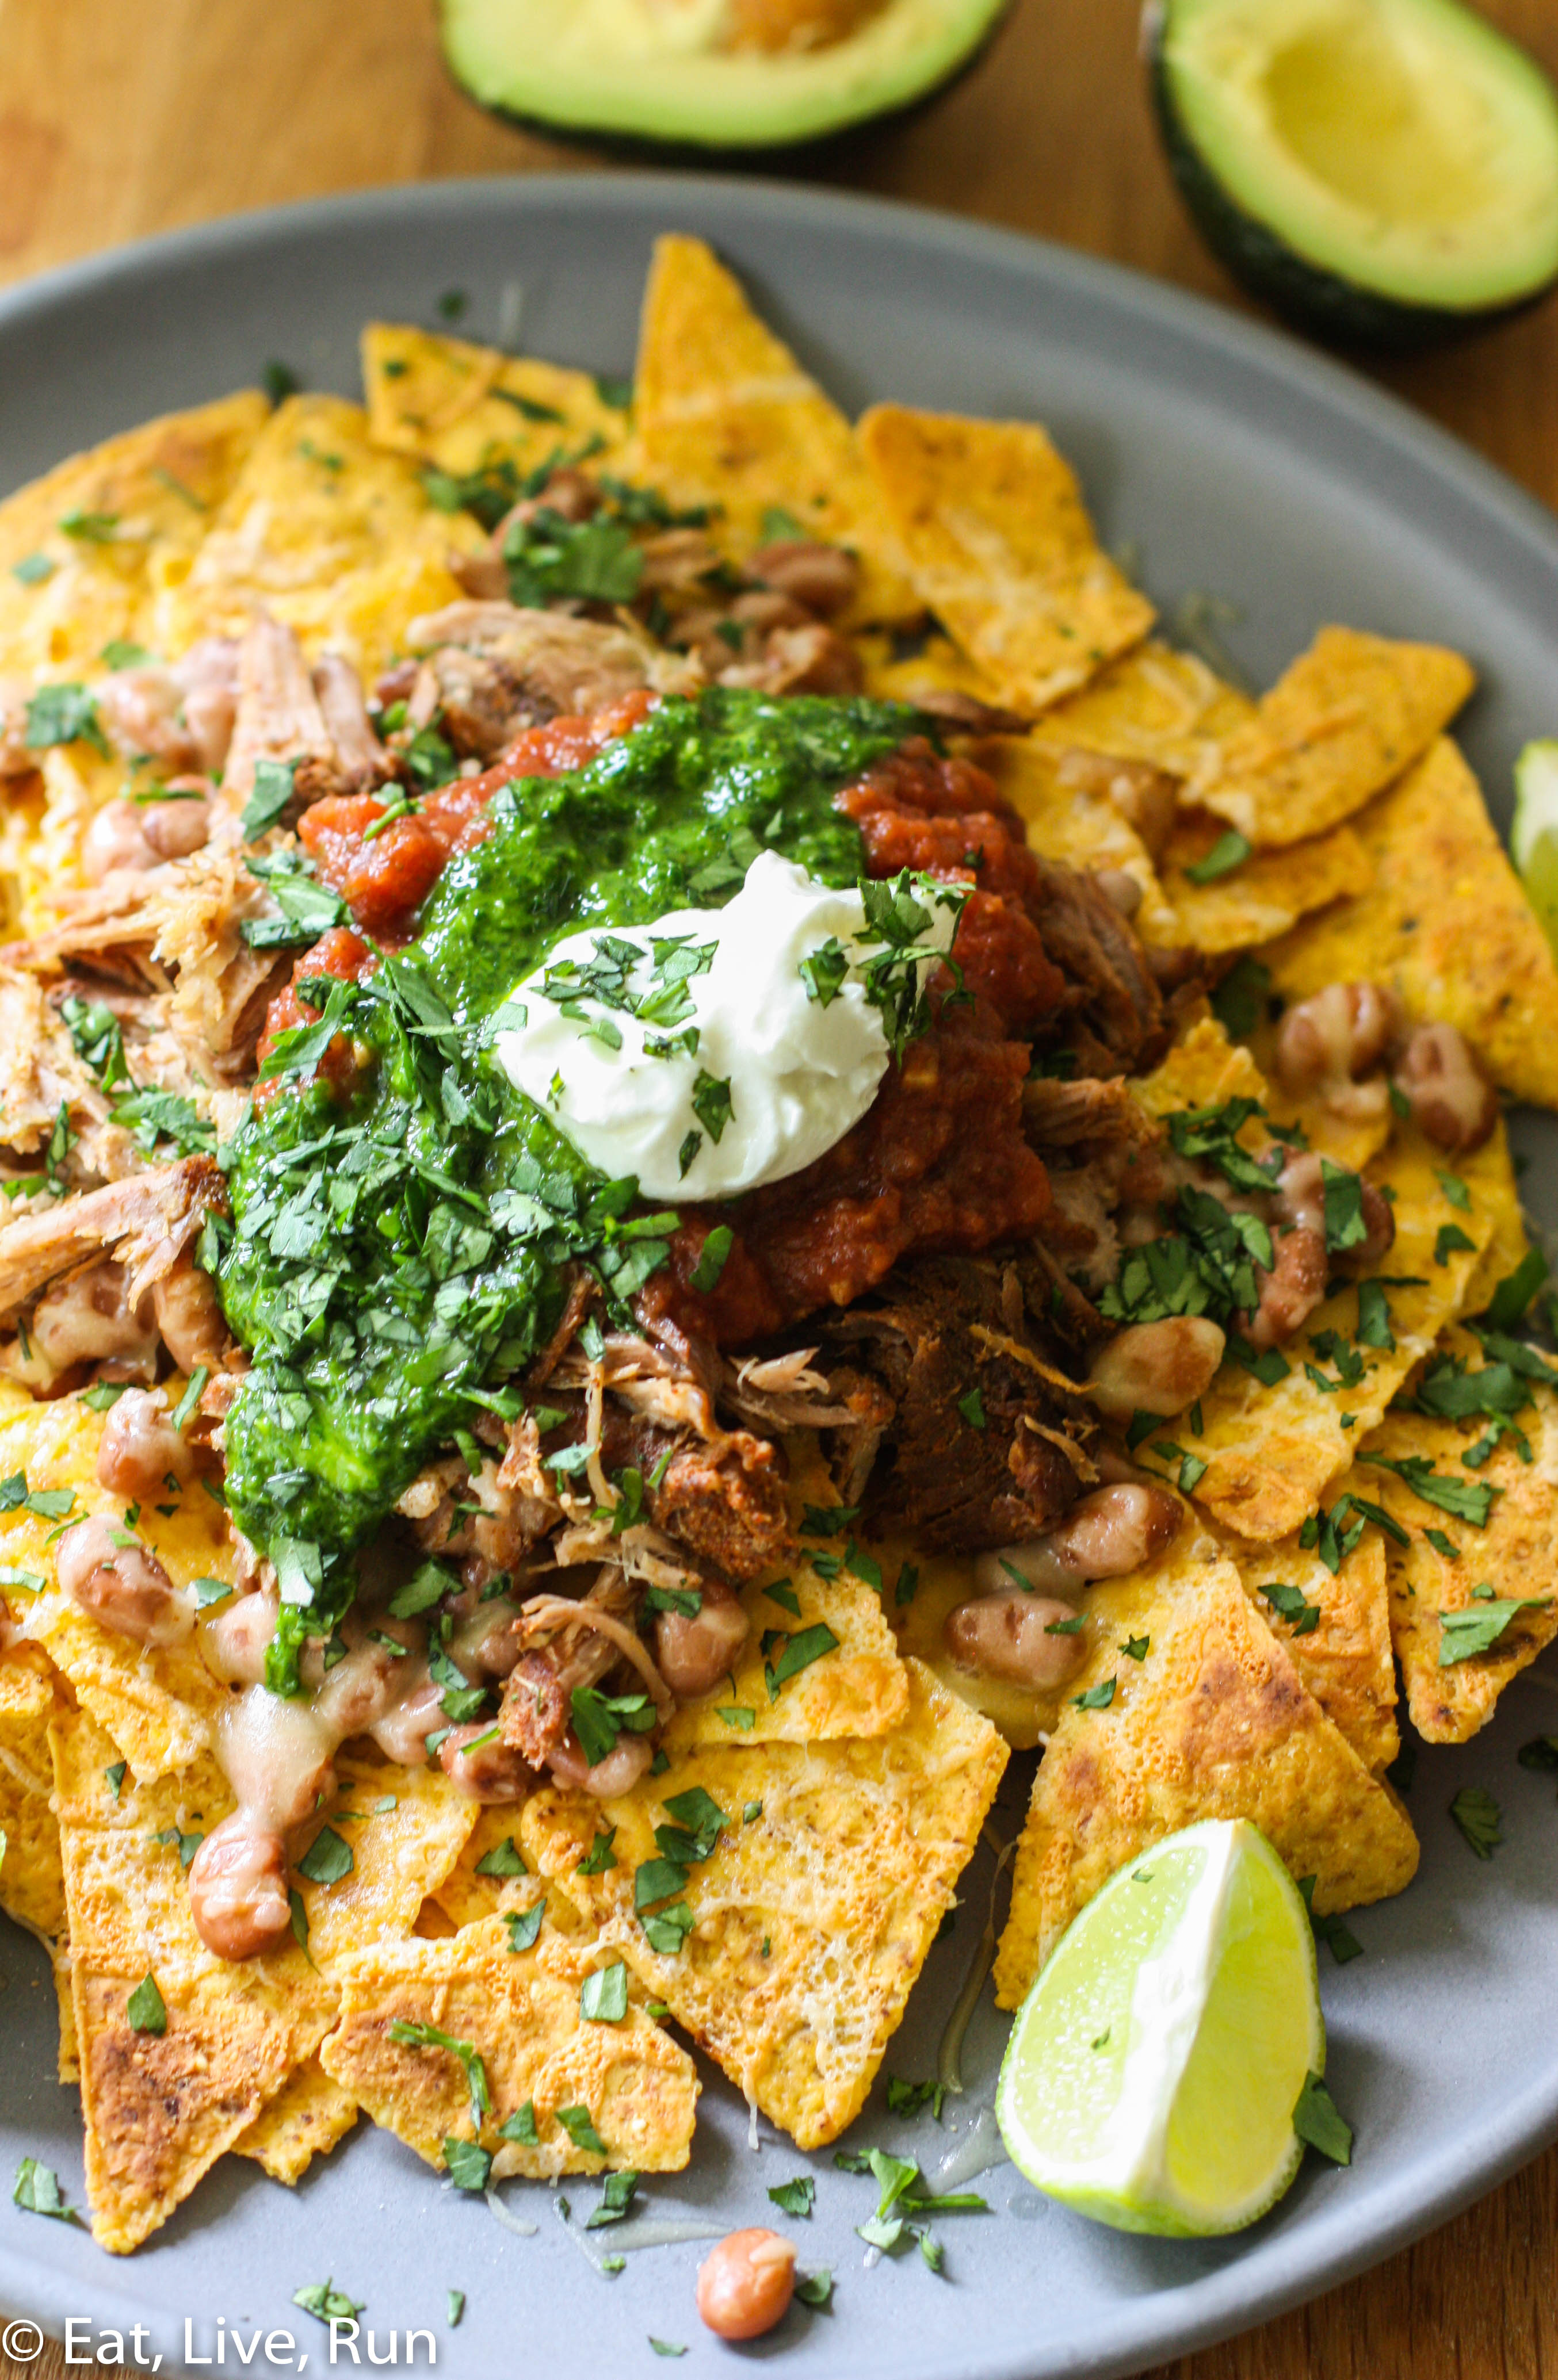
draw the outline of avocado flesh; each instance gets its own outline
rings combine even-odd
[[[1157,11],[1150,49],[1159,114],[1176,177],[1209,242],[1247,285],[1323,331],[1406,341],[1498,312],[1531,298],[1558,275],[1558,92],[1528,57],[1454,0],[1167,0]]]
[[[718,0],[667,6],[664,0],[440,0],[444,51],[455,77],[483,104],[570,128],[721,148],[767,148],[809,140],[907,103],[934,87],[967,58],[999,16],[1006,0],[890,0],[849,36],[825,47],[800,51],[723,53],[708,45],[722,13]]]

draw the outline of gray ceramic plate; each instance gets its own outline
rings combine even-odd
[[[1484,680],[1467,733],[1495,808],[1507,811],[1511,759],[1525,739],[1558,727],[1558,523],[1442,435],[1297,346],[1123,273],[949,220],[747,182],[580,177],[409,188],[220,225],[87,264],[0,298],[0,485],[23,481],[73,449],[164,409],[217,395],[280,357],[312,383],[354,391],[357,328],[371,314],[432,321],[438,294],[463,287],[474,336],[515,333],[538,354],[626,371],[651,237],[674,226],[716,240],[821,378],[852,408],[873,397],[1041,418],[1079,468],[1107,542],[1132,541],[1154,596],[1211,590],[1240,608],[1230,643],[1254,677],[1269,679],[1325,619],[1444,640],[1472,654]],[[1277,2213],[1240,2240],[1199,2245],[1125,2239],[1049,2206],[1004,2165],[983,2176],[991,2212],[945,2219],[943,2277],[912,2257],[868,2265],[853,2228],[873,2210],[875,2187],[771,2137],[751,2153],[744,2105],[709,2070],[692,2169],[641,2192],[655,2218],[723,2228],[771,2216],[766,2189],[810,2165],[818,2211],[796,2228],[805,2264],[835,2271],[834,2312],[800,2313],[756,2350],[814,2379],[1022,2380],[1126,2372],[1258,2321],[1372,2263],[1485,2190],[1558,2132],[1558,2057],[1551,2018],[1558,1945],[1552,1782],[1515,1767],[1519,1742],[1558,1720],[1549,1690],[1526,1681],[1472,1747],[1421,1757],[1410,1803],[1424,1843],[1421,1874],[1406,1895],[1356,1920],[1365,1957],[1322,1972],[1334,2095],[1357,2128],[1351,2170],[1309,2164]],[[149,2350],[212,2356],[214,2326],[293,2330],[315,2369],[326,2362],[325,2333],[289,2305],[295,2289],[330,2275],[366,2308],[385,2361],[390,2329],[432,2328],[439,2366],[473,2380],[516,2370],[648,2372],[655,2338],[688,2347],[688,2373],[730,2367],[693,2313],[694,2240],[632,2252],[615,2278],[589,2264],[632,2235],[581,2228],[598,2191],[576,2185],[571,2224],[543,2187],[510,2185],[507,2214],[538,2228],[519,2237],[366,2125],[291,2195],[229,2158],[132,2263],[111,2264],[82,2232],[0,2205],[0,2306],[43,2324],[146,2325]],[[82,2203],[77,2098],[54,2083],[54,1998],[36,1947],[0,1923],[0,2174],[37,2153]],[[933,2174],[988,2102],[1004,2030],[985,1998],[968,2038],[966,2095],[935,2124],[889,2119],[880,2086],[850,2141],[911,2150]],[[953,1935],[938,1946],[887,2062],[899,2074],[926,2075],[989,1905],[990,1859],[981,1852]],[[1475,1860],[1446,1816],[1453,1793],[1475,1781],[1503,1803],[1507,1840],[1489,1864]],[[1558,1221],[1553,1144],[1530,1127],[1537,1203]],[[996,1824],[1015,1830],[1028,1763]],[[461,2327],[446,2327],[448,2290],[467,2293]]]

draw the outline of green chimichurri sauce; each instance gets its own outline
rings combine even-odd
[[[320,1020],[284,1038],[267,1065],[298,1084],[250,1115],[223,1153],[234,1213],[218,1278],[229,1323],[254,1360],[226,1423],[227,1499],[237,1526],[276,1563],[285,1602],[268,1681],[293,1691],[304,1635],[330,1633],[354,1591],[353,1551],[371,1535],[420,1469],[485,1404],[517,1413],[511,1378],[544,1342],[561,1315],[567,1261],[589,1262],[618,1315],[665,1255],[676,1216],[634,1216],[636,1182],[606,1182],[508,1082],[487,1048],[488,1024],[514,985],[579,927],[640,925],[677,906],[723,907],[760,848],[774,847],[830,884],[853,883],[863,868],[858,831],[831,808],[836,790],[925,722],[901,705],[717,690],[667,703],[580,772],[510,786],[494,799],[495,832],[446,868],[424,909],[419,941],[356,987],[315,979]],[[349,1104],[311,1077],[335,1031],[347,1031],[372,1054]]]

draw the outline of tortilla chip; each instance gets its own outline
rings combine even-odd
[[[1069,1922],[1117,1868],[1170,1834],[1204,1818],[1247,1818],[1260,1828],[1296,1879],[1314,1876],[1313,1908],[1325,1914],[1401,1891],[1415,1871],[1418,1850],[1411,1827],[1390,1789],[1375,1779],[1302,1682],[1292,1659],[1251,1603],[1234,1564],[1194,1548],[1162,1566],[1148,1619],[1149,1648],[1139,1664],[1105,1641],[1080,1677],[1079,1692],[1113,1674],[1116,1689],[1108,1707],[1067,1707],[1041,1764],[1014,1870],[1011,1912],[994,1968],[998,2006],[1016,2008]]]
[[[107,1775],[116,1747],[83,1714],[50,1730],[70,1933],[73,2005],[80,2063],[88,2192],[95,2238],[113,2252],[127,2252],[161,2224],[221,2154],[234,2145],[288,2076],[314,2050],[332,2019],[333,1995],[297,1946],[236,1965],[217,1960],[193,1927],[180,1840],[208,1827],[233,1806],[231,1793],[214,1762],[204,1757],[184,1777],[139,1785],[123,1777],[116,1799]],[[128,1997],[150,1973],[168,2011],[165,2034],[136,2033],[128,2020]]]
[[[257,2161],[271,2178],[289,2187],[295,2186],[315,2155],[326,2155],[356,2123],[359,2108],[354,2096],[326,2075],[315,2056],[299,2066],[234,2145],[236,2153]]]
[[[49,1804],[54,1782],[47,1731],[60,1706],[49,1661],[35,1646],[17,1645],[0,1658],[0,1911],[46,1938],[59,1937],[65,1926],[64,1886],[58,1828]]]
[[[1235,1543],[1227,1548],[1263,1621],[1288,1653],[1302,1682],[1369,1769],[1379,1772],[1394,1760],[1400,1747],[1384,1545],[1381,1533],[1370,1528],[1333,1574],[1315,1551],[1305,1551],[1295,1537],[1256,1551]],[[1272,1583],[1293,1586],[1319,1617],[1315,1621],[1284,1619],[1261,1589]]]
[[[443,513],[432,504],[412,462],[371,446],[363,409],[331,395],[289,397],[263,429],[183,581],[166,588],[157,600],[155,618],[163,649],[176,651],[200,635],[242,635],[255,610],[264,608],[296,630],[310,658],[325,648],[344,654],[370,684],[401,647],[410,619],[462,597],[445,561],[451,546],[475,551],[484,535],[469,515]]]
[[[951,640],[938,631],[926,634],[911,629],[903,639],[886,632],[866,631],[853,640],[864,672],[863,691],[871,698],[914,703],[939,693],[956,692],[998,708],[1001,690]]]
[[[1194,782],[1194,797],[1260,845],[1287,845],[1313,836],[1350,816],[1420,757],[1466,701],[1475,684],[1474,671],[1459,655],[1440,647],[1401,642],[1333,626],[1324,628],[1260,703],[1258,718],[1231,736]]]
[[[78,2086],[80,2080],[79,2047],[76,2032],[71,1977],[71,1963],[67,1944],[57,1941],[51,1945],[53,1978],[55,1991],[59,2022],[57,2074],[61,2085]]]
[[[499,350],[401,325],[369,323],[362,333],[360,346],[370,443],[379,449],[421,458],[452,476],[469,474],[501,460],[524,478],[554,457],[572,459],[590,450],[589,460],[603,468],[626,440],[627,412],[603,399],[594,376],[538,359],[507,357]]]
[[[0,670],[68,679],[101,674],[103,649],[114,640],[152,642],[145,619],[151,589],[185,572],[262,431],[268,410],[264,397],[252,390],[152,421],[72,458],[0,504]],[[15,566],[32,565],[36,556],[51,565],[45,574],[18,578]]]
[[[1041,711],[1147,633],[1153,609],[1099,548],[1074,475],[1038,425],[985,421],[878,405],[861,419],[859,447],[907,559],[916,591],[1000,691],[999,700],[1022,712]]]
[[[1057,748],[1077,747],[1143,761],[1187,780],[1198,775],[1228,737],[1256,715],[1254,703],[1219,678],[1200,658],[1150,638],[1099,672],[1084,687],[1053,705],[1033,726],[1034,739]]]
[[[1462,1424],[1408,1413],[1391,1413],[1359,1450],[1358,1468],[1369,1493],[1410,1534],[1408,1546],[1385,1546],[1392,1631],[1413,1725],[1430,1742],[1464,1742],[1489,1721],[1502,1690],[1558,1634],[1558,1395],[1533,1383],[1534,1405],[1515,1417],[1529,1444],[1532,1460],[1524,1462],[1512,1434],[1479,1466],[1466,1466],[1467,1452],[1488,1428],[1485,1417]],[[1497,1491],[1485,1528],[1435,1508],[1396,1475],[1370,1467],[1372,1457],[1394,1461],[1428,1458],[1437,1475],[1462,1484],[1484,1483]],[[1487,1587],[1496,1601],[1530,1602],[1539,1607],[1515,1614],[1490,1650],[1441,1668],[1441,1613],[1478,1609]],[[1484,1361],[1469,1332],[1452,1331],[1443,1343],[1474,1372]],[[1457,1550],[1450,1557],[1428,1542],[1430,1527]]]
[[[393,2042],[393,2023],[429,2024],[474,2047],[481,2060],[493,2106],[480,2131],[497,2178],[517,2173],[542,2179],[625,2166],[639,2172],[679,2171],[687,2165],[700,2087],[691,2058],[632,2001],[621,2022],[586,2021],[578,2009],[581,1973],[606,1961],[591,1949],[583,1967],[546,1943],[516,1954],[502,1920],[493,1916],[445,1940],[374,1945],[343,1964],[341,2022],[323,2046],[320,2062],[368,2113],[437,2169],[444,2169],[444,2141],[473,2137],[469,2082],[463,2063],[452,2052]],[[587,2109],[606,2154],[580,2149],[557,2119],[557,2110]],[[533,2109],[537,2145],[505,2141],[500,2128],[528,2105]]]
[[[1357,1384],[1343,1384],[1338,1367],[1318,1362],[1313,1342],[1328,1330],[1354,1345],[1357,1321],[1357,1287],[1354,1281],[1325,1299],[1282,1354],[1287,1372],[1269,1386],[1229,1357],[1200,1401],[1201,1429],[1182,1416],[1166,1435],[1208,1467],[1193,1491],[1197,1501],[1240,1537],[1264,1544],[1291,1536],[1330,1491],[1337,1490],[1363,1437],[1376,1425],[1413,1366],[1428,1354],[1444,1325],[1461,1310],[1481,1251],[1519,1203],[1502,1125],[1483,1148],[1456,1162],[1470,1196],[1469,1211],[1455,1207],[1441,1185],[1444,1157],[1410,1126],[1400,1124],[1388,1148],[1368,1166],[1368,1179],[1394,1189],[1396,1237],[1376,1271],[1382,1280],[1423,1284],[1385,1289],[1394,1349],[1361,1348],[1364,1374]],[[1458,1234],[1465,1246],[1446,1243],[1444,1233]]]
[[[525,1911],[543,1895],[544,1888],[531,1872],[519,1847],[519,1806],[505,1803],[482,1807],[456,1862],[433,1896],[433,1911],[456,1930],[496,1915]],[[425,1909],[418,1926],[427,1933],[429,1913]],[[554,1905],[549,1912],[556,1925],[559,1912]],[[481,1863],[499,1863],[482,1873]]]
[[[663,1749],[673,1757],[696,1746],[717,1747],[737,1742],[749,1749],[770,1741],[799,1743],[885,1734],[902,1722],[909,1705],[909,1683],[878,1593],[846,1572],[826,1581],[802,1558],[775,1585],[786,1597],[776,1603],[763,1585],[749,1585],[740,1596],[750,1620],[750,1631],[733,1670],[711,1696],[679,1708],[663,1733]],[[766,1669],[785,1651],[773,1632],[793,1641],[818,1624],[828,1627],[838,1644],[771,1692]],[[788,1609],[792,1595],[799,1613]]]
[[[317,1835],[329,1826],[353,1852],[353,1869],[337,1882],[323,1885],[295,1875],[307,1919],[309,1953],[322,1970],[333,1977],[341,1960],[370,1944],[409,1935],[424,1900],[443,1888],[476,1823],[480,1806],[459,1791],[439,1769],[423,1766],[414,1768],[343,1755],[335,1763],[342,1801],[323,1815],[305,1842],[300,1834],[292,1843],[295,1869]]]
[[[980,747],[980,759],[1027,825],[1029,844],[1044,856],[1085,870],[1114,869],[1127,873],[1140,887],[1143,898],[1136,921],[1138,932],[1150,941],[1178,939],[1177,923],[1162,889],[1150,855],[1143,840],[1105,793],[1067,777],[1067,754],[1018,736],[988,738]]]
[[[207,1669],[194,1637],[181,1645],[150,1649],[102,1626],[64,1597],[55,1583],[55,1519],[19,1507],[0,1515],[0,1559],[12,1575],[44,1582],[35,1594],[14,1583],[6,1591],[34,1628],[83,1707],[109,1731],[140,1779],[185,1767],[205,1749],[225,1691]],[[30,1489],[69,1489],[77,1498],[74,1519],[100,1512],[118,1523],[124,1511],[97,1482],[95,1466],[104,1419],[72,1396],[37,1402],[7,1383],[0,1392],[0,1477],[25,1472]],[[171,1512],[143,1510],[137,1530],[179,1587],[201,1576],[235,1578],[236,1556],[224,1509],[194,1483],[173,1498]]]
[[[1252,1056],[1242,1045],[1233,1042],[1216,1018],[1203,1015],[1196,1020],[1152,1073],[1131,1083],[1137,1100],[1156,1119],[1187,1109],[1223,1106],[1238,1096],[1266,1103],[1269,1088]],[[1264,1141],[1251,1120],[1239,1132],[1240,1144],[1258,1153]]]
[[[888,1736],[813,1745],[771,1743],[755,1751],[695,1748],[623,1797],[602,1804],[551,1788],[532,1795],[522,1815],[523,1841],[531,1864],[564,1886],[656,1996],[756,2106],[808,2149],[834,2139],[858,2114],[978,1836],[1008,1756],[995,1730],[910,1661],[911,1704],[905,1724]],[[698,1922],[677,1957],[651,1950],[634,1911],[634,1873],[658,1852],[653,1834],[670,1800],[700,1787],[728,1818],[711,1859],[688,1867],[681,1896]],[[615,1867],[585,1875],[579,1866],[602,1830],[614,1829]]]
[[[1405,780],[1370,804],[1353,822],[1374,868],[1375,885],[1366,900],[1347,902],[1307,921],[1262,953],[1277,992],[1295,1002],[1332,982],[1371,979],[1392,987],[1409,1022],[1442,1021],[1460,1028],[1495,1080],[1515,1098],[1558,1107],[1558,1043],[1550,1024],[1558,1012],[1558,965],[1488,817],[1478,783],[1454,744],[1442,738]]]
[[[1344,826],[1277,851],[1256,851],[1232,871],[1201,884],[1187,871],[1206,858],[1225,829],[1205,814],[1183,812],[1158,860],[1163,894],[1174,917],[1175,939],[1213,955],[1251,948],[1286,933],[1300,918],[1337,900],[1363,896],[1373,884],[1373,868],[1362,844],[1351,829]]]
[[[657,240],[644,298],[634,395],[635,445],[627,475],[652,481],[676,505],[718,505],[712,533],[737,559],[779,537],[798,535],[850,547],[859,558],[860,580],[848,617],[860,622],[912,617],[921,607],[904,573],[902,558],[846,418],[750,308],[740,285],[701,240],[671,234]],[[766,518],[775,510],[796,523],[793,530]]]

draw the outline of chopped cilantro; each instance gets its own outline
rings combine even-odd
[[[1128,1658],[1139,1662],[1145,1659],[1150,1647],[1150,1637],[1147,1634],[1130,1636],[1121,1642],[1120,1650]]]
[[[484,2192],[490,2177],[493,2160],[491,2155],[474,2142],[453,2136],[445,2136],[443,2144],[444,2168],[456,2189],[475,2193]]]
[[[1436,1237],[1432,1261],[1441,1268],[1446,1265],[1451,1255],[1459,1252],[1476,1252],[1476,1243],[1457,1224],[1450,1223],[1441,1227]]]
[[[13,2203],[25,2211],[67,2222],[76,2222],[78,2218],[66,2204],[55,2171],[30,2156],[24,2156],[19,2163],[13,2191]]]
[[[123,1785],[128,1767],[127,1761],[121,1760],[104,1768],[103,1774],[112,1799],[116,1803],[121,1800]]]
[[[576,2147],[588,2154],[606,2155],[608,2151],[593,2122],[590,2111],[587,2106],[577,2105],[556,2110],[556,2120],[567,2133]]]
[[[1548,1609],[1551,1598],[1518,1600],[1495,1599],[1490,1595],[1470,1607],[1440,1612],[1441,1634],[1437,1665],[1442,1670],[1490,1651],[1503,1637],[1513,1621],[1523,1611]]]
[[[533,2100],[529,2100],[506,2119],[498,2128],[498,2137],[521,2145],[539,2146],[539,2136]]]
[[[716,1289],[734,1244],[734,1232],[728,1225],[716,1225],[705,1236],[695,1265],[689,1277],[691,1287],[700,1294],[710,1294]]]
[[[1504,1332],[1515,1328],[1548,1278],[1549,1263],[1540,1249],[1531,1246],[1512,1273],[1503,1278],[1496,1285],[1483,1315],[1488,1329]]]
[[[579,1864],[578,1872],[581,1875],[590,1876],[603,1873],[615,1868],[618,1864],[613,1847],[617,1828],[614,1827],[607,1830],[595,1832],[590,1852]]]
[[[1075,1706],[1088,1710],[1100,1710],[1108,1708],[1114,1701],[1116,1689],[1116,1679],[1113,1675],[1071,1699]]]
[[[1189,880],[1198,885],[1206,885],[1237,869],[1251,855],[1253,846],[1248,839],[1235,830],[1228,829],[1219,835],[1208,852],[1200,860],[1187,864],[1184,871]]]
[[[354,1858],[350,1846],[331,1826],[324,1826],[296,1864],[298,1873],[311,1882],[323,1886],[334,1885],[354,1870]]]
[[[510,1835],[486,1853],[476,1863],[475,1874],[491,1877],[509,1877],[527,1874],[526,1864]]]
[[[768,1632],[763,1640],[765,1679],[771,1701],[776,1701],[782,1686],[813,1663],[837,1647],[840,1640],[825,1622],[817,1622],[793,1634],[781,1631]],[[773,1646],[773,1658],[770,1658],[770,1646]]]
[[[982,1431],[988,1427],[980,1390],[977,1386],[955,1400],[956,1409],[966,1423],[973,1428]]]
[[[1446,1200],[1462,1212],[1470,1212],[1471,1197],[1465,1181],[1453,1173],[1438,1172],[1436,1177]]]
[[[1247,955],[1237,959],[1211,993],[1211,1009],[1231,1038],[1243,1038],[1253,1033],[1264,1015],[1272,984],[1271,969],[1262,963]]]
[[[1474,1854],[1481,1860],[1491,1860],[1495,1849],[1503,1840],[1501,1806],[1484,1788],[1472,1786],[1460,1789],[1449,1805],[1449,1815]]]
[[[886,2084],[886,2096],[889,2112],[911,2118],[929,2106],[935,2121],[940,2121],[945,2087],[941,2082],[928,2081],[913,2082],[889,2074]]]
[[[43,750],[79,741],[86,742],[104,759],[110,758],[110,748],[100,721],[96,704],[88,688],[78,683],[55,683],[40,687],[30,698],[26,708],[25,745],[28,750]]]
[[[627,1975],[626,1964],[619,1959],[601,1969],[590,1972],[582,1982],[579,1994],[579,2012],[582,2019],[609,2023],[622,2022],[627,2013]]]
[[[1358,1284],[1358,1315],[1357,1336],[1358,1345],[1393,1353],[1396,1343],[1391,1328],[1389,1306],[1383,1284],[1377,1280],[1366,1279]]]
[[[127,2002],[127,2017],[131,2031],[141,2035],[164,2035],[167,2028],[167,2010],[153,1974],[150,1970],[139,1985],[129,1993]]]
[[[483,2120],[492,2111],[492,2101],[484,2060],[474,2045],[427,2024],[395,2019],[388,2028],[388,2037],[393,2044],[422,2049],[436,2048],[456,2057],[466,2074],[472,2126],[479,2132]]]
[[[1312,2071],[1308,2074],[1293,2114],[1293,2126],[1300,2140],[1337,2165],[1350,2165],[1354,2133],[1339,2113],[1321,2078]]]
[[[1296,1637],[1310,1633],[1317,1630],[1321,1615],[1320,1607],[1308,1602],[1299,1587],[1280,1582],[1268,1582],[1258,1590],[1283,1619],[1289,1623]]]
[[[1395,1473],[1419,1500],[1480,1529],[1487,1527],[1497,1488],[1487,1483],[1446,1477],[1436,1473],[1429,1457],[1412,1456],[1397,1460],[1366,1455],[1359,1458],[1369,1466]]]
[[[364,2311],[366,2301],[355,2301],[335,2286],[333,2279],[328,2278],[323,2282],[300,2288],[293,2293],[292,2302],[322,2322],[353,2320]]]
[[[508,1933],[508,1949],[511,1954],[518,1954],[532,1949],[539,1937],[546,1902],[542,1898],[523,1912],[507,1912],[503,1919]]]
[[[603,2228],[622,2221],[630,2211],[639,2179],[638,2172],[628,2168],[622,2168],[608,2174],[604,2180],[602,2199],[586,2219],[586,2229]]]
[[[787,2181],[769,2188],[767,2196],[785,2215],[798,2218],[809,2217],[813,2212],[816,2188],[814,2177],[808,2174],[797,2176]]]

